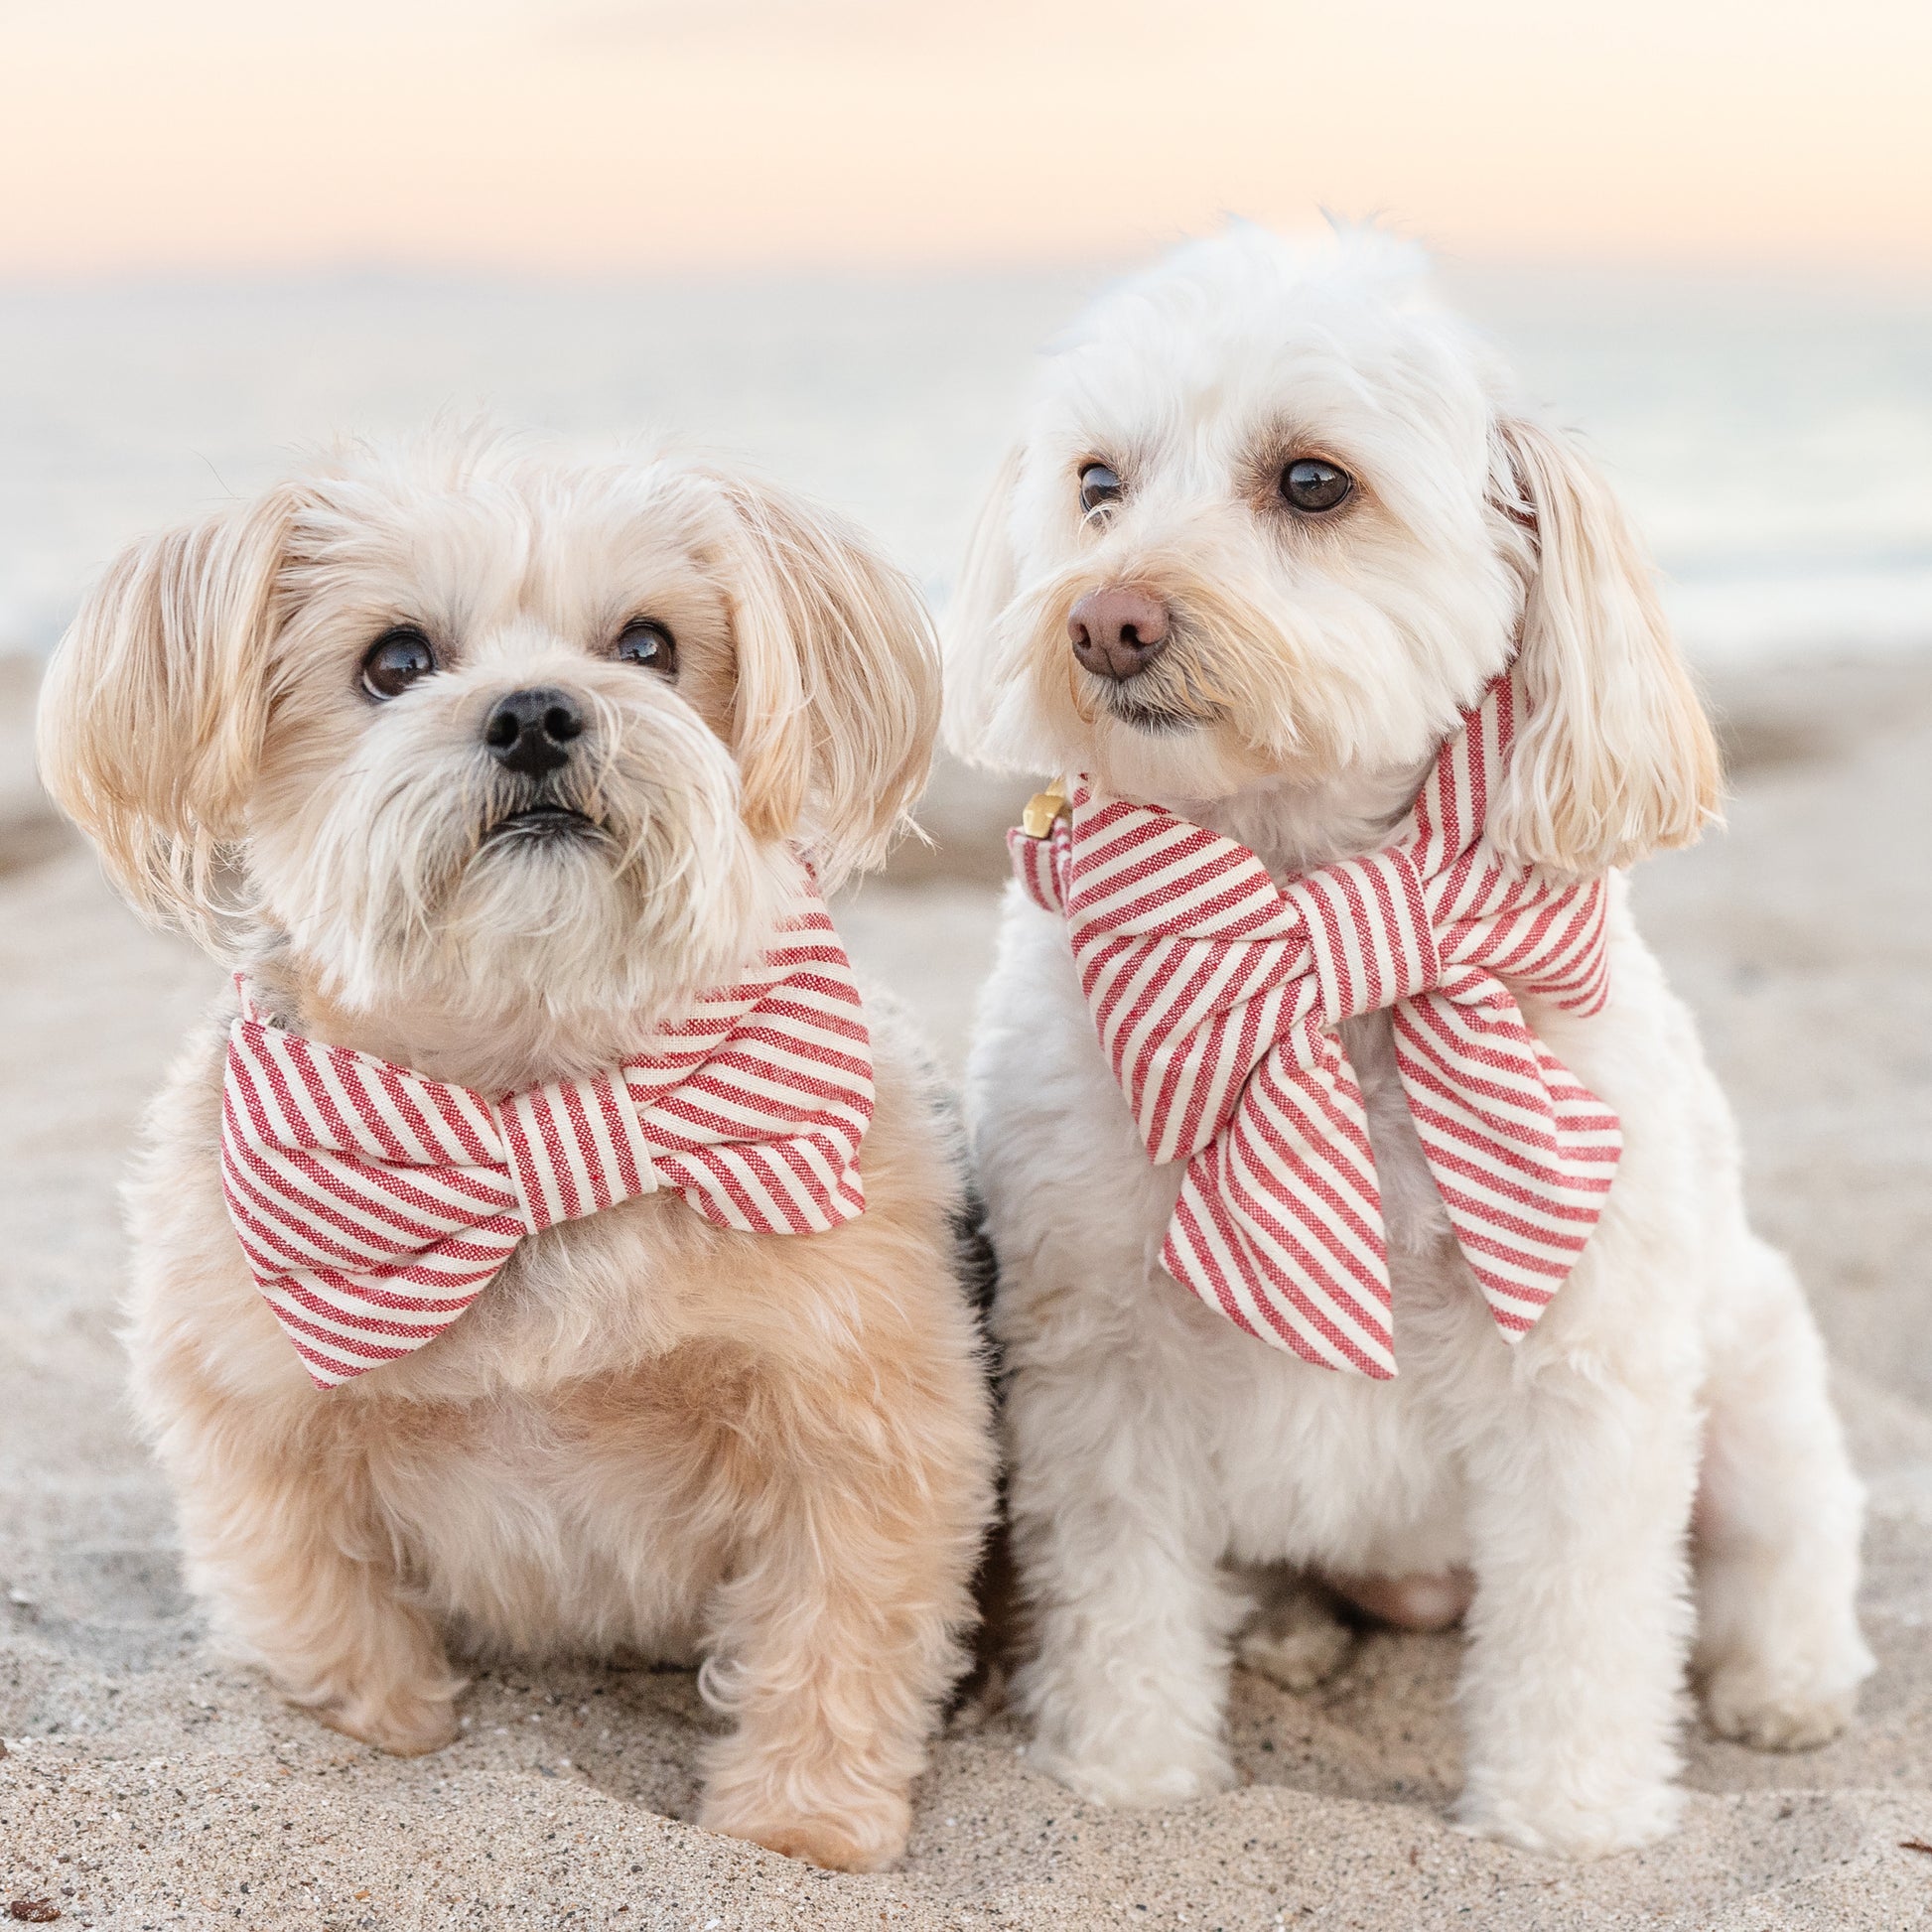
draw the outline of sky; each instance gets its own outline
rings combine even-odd
[[[1640,263],[1922,276],[1932,269],[1932,6],[1921,0],[0,0],[0,276],[26,279],[357,267],[585,273],[997,266],[1130,257],[1232,211],[1295,226],[1323,208],[1380,217],[1474,261]]]

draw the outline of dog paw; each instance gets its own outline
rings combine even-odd
[[[1638,1788],[1620,1799],[1604,1803],[1586,1803],[1542,1793],[1533,1799],[1517,1799],[1494,1794],[1466,1794],[1451,1816],[1454,1828],[1466,1836],[1486,1838],[1545,1856],[1585,1862],[1653,1845],[1677,1829],[1683,1800],[1676,1788],[1662,1784]]]
[[[707,1802],[697,1821],[706,1829],[756,1844],[780,1855],[829,1870],[865,1872],[888,1869],[904,1854],[911,1816],[905,1799],[877,1801],[869,1810],[837,1817],[759,1814],[754,1807],[718,1798]]]
[[[1248,1669],[1293,1692],[1309,1692],[1336,1675],[1348,1661],[1355,1643],[1354,1633],[1339,1620],[1323,1613],[1281,1626],[1265,1618],[1250,1627],[1238,1640],[1238,1660]]]
[[[1235,1772],[1224,1751],[1197,1755],[1192,1759],[1162,1757],[1130,1760],[1075,1757],[1036,1738],[1026,1747],[1026,1761],[1090,1803],[1117,1808],[1151,1808],[1177,1804],[1227,1791],[1235,1782]]]
[[[1705,1687],[1708,1720],[1716,1734],[1763,1751],[1801,1751],[1820,1747],[1842,1733],[1854,1717],[1856,1690],[1831,1691],[1774,1683],[1758,1673],[1741,1669],[1718,1672]]]
[[[299,1700],[329,1726],[352,1738],[397,1756],[418,1756],[440,1749],[455,1739],[459,1728],[452,1697],[435,1697],[394,1691],[381,1699],[365,1696],[326,1701]]]

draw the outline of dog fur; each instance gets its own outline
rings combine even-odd
[[[1585,1258],[1534,1331],[1512,1347],[1499,1336],[1450,1234],[1397,1084],[1386,1014],[1342,1030],[1366,1092],[1391,1247],[1399,1379],[1383,1385],[1311,1367],[1241,1333],[1167,1278],[1157,1261],[1181,1170],[1151,1166],[1098,1044],[1061,922],[1012,891],[972,1059],[969,1107],[1001,1280],[995,1322],[1008,1367],[1013,1535],[1035,1644],[1016,1681],[1037,1763],[1088,1798],[1126,1805],[1186,1799],[1230,1782],[1223,1721],[1231,1647],[1251,1606],[1235,1566],[1291,1564],[1352,1582],[1358,1595],[1455,1601],[1456,1571],[1474,1573],[1459,1702],[1467,1748],[1461,1826],[1533,1849],[1585,1858],[1650,1842],[1672,1825],[1687,1664],[1718,1731],[1769,1749],[1816,1745],[1842,1728],[1871,1662],[1854,1616],[1862,1512],[1810,1312],[1788,1266],[1746,1226],[1733,1126],[1684,1010],[1637,932],[1621,876],[1612,889],[1609,1006],[1587,1019],[1526,998],[1526,1018],[1560,1059],[1622,1114],[1627,1152]],[[1521,405],[1493,354],[1433,300],[1415,252],[1373,232],[1300,244],[1243,227],[1196,244],[1103,299],[1046,361],[1031,417],[983,514],[948,623],[949,733],[964,756],[997,769],[1088,773],[1105,791],[1164,804],[1252,846],[1280,877],[1384,843],[1461,713],[1518,651],[1533,709],[1488,828],[1504,853],[1586,876],[1691,840],[1718,800],[1717,753],[1628,522],[1592,466]],[[1127,687],[1089,673],[1068,650],[1068,614],[1085,593],[1116,586],[1150,594],[1169,612],[1170,648]],[[1331,1665],[1337,1646],[1304,1610],[1249,1640],[1256,1664],[1293,1683]],[[1326,518],[1292,511],[1277,488],[1286,463],[1312,455],[1353,474],[1355,493]],[[1084,515],[1079,474],[1098,461],[1119,474],[1120,500]]]
[[[681,462],[579,462],[474,434],[321,462],[253,501],[128,551],[81,614],[51,668],[40,733],[46,778],[137,905],[246,968],[302,1032],[494,1093],[609,1066],[696,990],[734,977],[760,952],[806,846],[827,886],[878,857],[922,783],[937,716],[937,656],[915,592],[849,529],[780,491]],[[954,1253],[964,1166],[931,1078],[891,1011],[871,1000],[879,1106],[862,1154],[868,1210],[829,1234],[775,1237],[716,1229],[666,1191],[529,1237],[467,1314],[420,1351],[321,1396],[252,1285],[221,1200],[217,1159],[227,998],[186,1049],[154,1111],[131,1200],[136,1257],[128,1325],[136,1405],[177,1490],[190,1582],[228,1644],[333,1726],[391,1751],[432,1751],[455,1734],[456,1656],[624,1653],[703,1664],[701,1689],[737,1725],[710,1748],[700,1822],[828,1866],[877,1868],[903,1850],[911,1785],[941,1699],[956,1677],[993,1466],[977,1327]],[[603,830],[564,842],[487,836],[535,784],[491,763],[481,728],[502,694],[562,686],[590,718],[553,789]],[[379,704],[357,682],[370,641],[397,623],[420,625],[439,653],[437,674]],[[676,638],[676,679],[613,656],[614,638],[642,616]]]

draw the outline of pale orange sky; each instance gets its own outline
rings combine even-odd
[[[991,0],[0,0],[0,275],[386,264],[582,271],[1026,262],[1131,254],[1230,210],[1298,224],[1323,204],[1351,215],[1378,213],[1467,256],[1932,271],[1932,3],[1900,0],[1084,0],[1084,5]]]

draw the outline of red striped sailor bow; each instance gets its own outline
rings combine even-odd
[[[1385,850],[1303,873],[1279,888],[1252,850],[1158,808],[1096,797],[1083,780],[1049,827],[1031,820],[1009,838],[1019,884],[1039,906],[1065,914],[1079,977],[1103,1045],[1154,1163],[1187,1163],[1161,1261],[1177,1281],[1248,1333],[1315,1364],[1384,1379],[1396,1373],[1386,1240],[1362,1091],[1334,1031],[1343,1020],[1389,1008],[1399,1072],[1419,1139],[1457,1240],[1505,1338],[1529,1331],[1574,1267],[1599,1217],[1622,1149],[1618,1118],[1547,1050],[1527,1026],[1511,987],[1587,1015],[1606,1001],[1605,881],[1562,882],[1504,860],[1482,837],[1487,806],[1505,767],[1525,699],[1519,682],[1505,672],[1444,747],[1399,835]]]
[[[814,886],[761,960],[738,985],[710,990],[618,1068],[492,1099],[357,1051],[316,1043],[275,1025],[244,978],[226,1054],[222,1152],[223,1190],[242,1249],[258,1287],[319,1387],[330,1387],[419,1349],[460,1317],[528,1234],[665,1187],[718,1227],[771,1234],[822,1232],[860,1215],[865,1205],[858,1154],[875,1106],[870,1038],[850,963]]]

